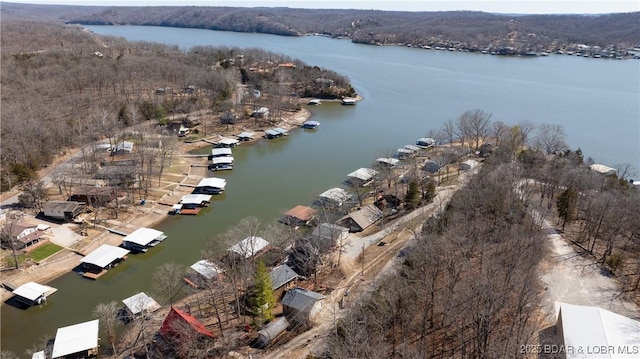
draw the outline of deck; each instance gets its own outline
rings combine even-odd
[[[99,278],[107,273],[107,271],[108,270],[104,269],[98,273],[88,272],[86,272],[82,273],[83,277],[95,280]]]
[[[200,212],[201,208],[191,208],[187,209],[181,209],[178,213],[178,214],[185,215],[196,215]]]

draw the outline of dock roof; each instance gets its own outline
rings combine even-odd
[[[211,152],[212,156],[231,156],[232,154],[232,149],[227,147],[223,147],[221,148],[212,148],[212,150]]]
[[[196,187],[210,187],[224,189],[226,185],[226,180],[221,178],[214,177],[210,177],[208,178],[203,178]]]
[[[219,274],[223,273],[223,270],[214,263],[208,260],[204,259],[197,262],[190,266],[190,268],[207,279],[210,280],[217,276]]]
[[[398,164],[399,162],[399,160],[394,158],[377,158],[376,161],[378,163],[390,166],[394,166]]]
[[[180,204],[195,204],[199,205],[203,203],[204,202],[210,202],[212,197],[212,195],[202,194],[190,194],[183,196],[180,201]]]
[[[86,263],[93,264],[99,267],[103,268],[107,266],[117,259],[122,258],[127,255],[130,251],[126,249],[106,244],[103,244],[98,248],[90,253],[86,256],[81,259],[81,263]]]
[[[368,168],[359,168],[359,169],[348,174],[347,177],[350,178],[357,179],[363,181],[368,181],[372,179],[378,172],[375,170]]]
[[[272,289],[275,290],[281,287],[290,282],[298,277],[298,274],[294,271],[287,265],[283,264],[274,268],[270,273],[271,281],[272,285]]]
[[[351,198],[351,194],[350,194],[345,190],[341,188],[336,187],[325,191],[318,196],[323,199],[327,199],[335,202],[341,205],[346,201]]]
[[[245,138],[250,139],[254,137],[255,135],[255,133],[253,132],[252,132],[247,131],[243,132],[236,136],[239,138]]]
[[[616,169],[602,164],[593,164],[588,167],[592,170],[598,172],[602,174],[606,174],[606,175],[615,173],[616,171]]]
[[[315,216],[316,212],[316,210],[310,207],[301,205],[298,205],[283,214],[286,216],[290,216],[303,221],[307,221],[311,219]]]
[[[141,246],[145,246],[154,241],[155,240],[161,240],[166,238],[165,234],[161,231],[149,228],[143,227],[136,230],[123,238],[123,242],[125,241],[137,244]]]
[[[240,242],[229,248],[229,252],[230,251],[240,254],[246,258],[250,258],[257,254],[264,249],[270,245],[270,243],[264,239],[260,237],[255,236],[251,236],[246,238]]]
[[[287,130],[279,127],[275,128],[272,130],[278,133],[283,134],[283,135],[288,133],[288,130]]]
[[[211,161],[213,165],[220,164],[233,164],[234,160],[234,158],[230,156],[226,156],[222,157],[215,157],[211,159]]]
[[[277,136],[281,134],[281,133],[278,132],[274,130],[267,130],[264,132],[268,135],[273,136]]]
[[[237,139],[227,138],[221,137],[221,138],[218,142],[218,144],[227,145],[234,145],[238,143],[239,142]]]
[[[35,301],[39,298],[50,292],[54,292],[57,290],[54,288],[49,286],[43,285],[33,282],[29,282],[22,285],[17,288],[12,292],[13,294],[27,299],[31,301]]]
[[[139,314],[143,312],[152,312],[157,310],[161,307],[155,300],[147,295],[143,292],[141,292],[123,300],[122,301],[129,311],[134,315]]]
[[[52,354],[52,358],[58,358],[83,351],[99,347],[98,345],[99,319],[94,320],[65,327],[58,328],[54,342]]]

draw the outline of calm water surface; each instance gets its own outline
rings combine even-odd
[[[321,126],[317,131],[294,130],[290,136],[273,141],[263,141],[234,149],[235,170],[215,174],[228,179],[227,192],[198,216],[171,217],[157,227],[168,235],[168,239],[145,254],[133,256],[98,281],[85,280],[73,272],[49,284],[60,290],[43,306],[22,310],[2,305],[2,349],[22,354],[43,337],[53,337],[57,328],[92,319],[91,314],[97,303],[121,300],[140,291],[152,294],[151,281],[153,269],[166,262],[174,262],[187,266],[198,260],[207,240],[214,238],[244,217],[255,216],[267,222],[275,220],[284,211],[298,204],[309,204],[317,193],[341,184],[346,174],[425,135],[429,129],[439,129],[445,120],[456,118],[466,110],[481,109],[492,114],[492,120],[513,124],[525,120],[537,123],[556,123],[564,125],[571,147],[579,147],[598,162],[613,166],[620,163],[631,163],[640,172],[640,62],[599,60],[566,56],[553,56],[537,58],[511,58],[443,51],[438,52],[400,47],[376,47],[320,37],[295,38],[189,29],[124,26],[90,26],[95,32],[140,40],[175,44],[185,49],[197,45],[260,47],[336,71],[349,77],[356,89],[365,99],[352,108],[326,103],[310,109]]]

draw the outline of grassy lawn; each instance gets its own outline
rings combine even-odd
[[[47,243],[27,254],[22,254],[18,256],[19,264],[30,258],[34,261],[40,261],[56,253],[63,248],[53,243]]]

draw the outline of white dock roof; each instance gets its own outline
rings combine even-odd
[[[593,164],[588,167],[592,170],[606,175],[615,173],[616,171],[616,169],[602,164]]]
[[[40,297],[51,291],[55,292],[56,290],[52,287],[44,285],[39,284],[34,282],[29,282],[22,285],[15,289],[12,293],[21,297],[28,299],[32,301],[36,301]]]
[[[211,152],[212,156],[231,156],[232,154],[232,150],[233,149],[224,147],[222,148],[213,148]]]
[[[93,264],[100,267],[104,268],[115,260],[123,257],[127,255],[130,251],[126,249],[106,244],[103,244],[98,248],[81,259],[81,262]]]
[[[347,177],[352,178],[358,179],[363,181],[367,181],[373,178],[377,173],[378,172],[374,170],[369,168],[361,168],[348,174]]]
[[[160,305],[152,298],[147,295],[143,292],[139,293],[123,300],[122,301],[130,312],[134,315],[140,314],[144,311],[149,312],[155,311],[160,308]]]
[[[379,158],[375,160],[379,163],[384,164],[391,166],[394,166],[399,163],[399,160],[394,158]]]
[[[253,132],[246,131],[241,133],[237,136],[240,138],[253,138],[255,135],[255,133]]]
[[[211,178],[203,178],[196,187],[212,187],[217,188],[224,189],[226,185],[226,180],[221,178],[213,177],[209,177]]]
[[[33,353],[32,358],[33,359],[46,359],[45,353],[44,351],[41,351]]]
[[[219,144],[228,145],[234,145],[238,143],[239,141],[240,140],[229,138],[221,138],[218,142]]]
[[[337,202],[337,203],[341,204],[351,198],[351,195],[345,190],[341,188],[336,187],[328,190],[327,190],[319,195],[319,197]]]
[[[264,239],[260,237],[255,236],[251,236],[246,238],[240,242],[229,248],[229,251],[235,252],[247,258],[251,258],[269,245],[270,243]]]
[[[201,275],[207,279],[211,279],[220,274],[224,271],[217,266],[217,265],[210,261],[203,259],[193,264],[190,268]]]
[[[234,158],[230,156],[226,156],[222,157],[216,157],[212,158],[211,162],[215,165],[218,164],[233,164],[234,160]]]
[[[94,320],[65,327],[59,328],[57,330],[52,353],[52,358],[57,358],[98,347],[99,319]]]
[[[134,243],[143,246],[145,246],[155,240],[160,240],[166,237],[163,232],[154,229],[142,227],[136,230],[130,234],[123,238],[123,241]]]
[[[180,199],[180,204],[196,204],[200,205],[203,202],[210,202],[212,197],[212,195],[200,194],[190,194],[183,196],[181,200]]]

